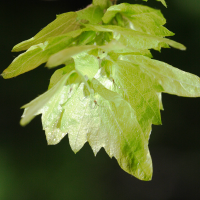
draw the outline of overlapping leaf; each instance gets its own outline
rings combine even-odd
[[[58,36],[58,37],[50,39],[43,44],[43,43],[38,44],[31,47],[24,53],[23,53],[13,60],[13,61],[8,68],[3,71],[2,76],[5,78],[11,78],[31,70],[46,62],[50,56],[61,50],[65,48],[72,43],[73,39],[72,37],[60,36]]]
[[[113,38],[118,41],[122,43],[124,45],[128,47],[137,49],[141,50],[146,49],[153,49],[160,50],[160,46],[161,48],[163,45],[163,43],[169,45],[173,47],[181,50],[185,50],[185,46],[179,43],[169,39],[156,36],[147,34],[137,31],[132,30],[130,29],[117,26],[113,25],[93,25],[89,24],[91,25],[84,25],[94,31],[107,32],[112,32],[113,34]]]
[[[82,10],[75,12],[71,12],[65,13],[58,15],[56,19],[47,26],[44,28],[37,34],[32,38],[28,40],[24,41],[20,43],[15,46],[14,47],[12,51],[17,52],[17,51],[21,51],[29,49],[32,45],[34,45],[45,42],[47,40],[51,37],[53,37],[65,34],[75,30],[80,29],[81,24],[79,23],[83,20],[84,20],[88,21],[93,24],[96,24],[100,22],[103,15],[103,11],[102,10],[98,5],[94,5],[86,8]]]
[[[70,144],[72,148],[75,152],[79,151],[86,141],[88,140],[95,154],[103,147],[111,158],[113,155],[117,160],[119,164],[124,170],[140,179],[147,180],[151,179],[152,168],[151,163],[151,159],[148,150],[148,143],[145,139],[133,110],[127,102],[122,99],[119,104],[120,95],[117,99],[117,95],[106,89],[94,79],[93,82],[95,90],[99,93],[94,96],[96,103],[91,104],[92,99],[84,97],[81,86],[75,96],[66,103],[64,107],[66,111],[62,116],[61,127],[68,132]],[[117,103],[114,102],[116,98]],[[113,99],[111,101],[107,99]],[[77,102],[80,97],[81,99]]]
[[[34,45],[45,42],[47,39],[53,36],[56,36],[73,31],[80,28],[80,24],[77,21],[77,14],[74,12],[69,12],[57,16],[57,19],[52,22],[47,26],[44,28],[37,34],[32,38],[28,40],[24,41],[20,43],[15,46],[14,47],[12,51],[22,51],[28,49],[33,45]]]
[[[128,61],[144,69],[147,74],[156,78],[158,81],[157,83],[163,88],[163,92],[180,96],[189,97],[199,97],[200,95],[200,78],[197,76],[190,73],[185,72],[174,67],[166,63],[148,58],[144,56],[131,55],[127,56],[124,56],[119,59],[121,60]]]
[[[167,22],[160,11],[149,7],[135,4],[133,5],[127,3],[123,3],[121,4],[112,6],[108,8],[102,19],[105,23],[109,23],[115,16],[117,20],[117,21],[121,20],[119,23],[125,27],[128,28],[138,31],[153,35],[162,36],[162,37],[175,35],[170,31],[162,26]],[[121,19],[120,17],[121,14]]]
[[[93,5],[99,6],[103,9],[107,9],[108,7],[112,5],[110,1],[111,0],[93,0]]]
[[[111,75],[115,84],[114,90],[118,93],[122,95],[126,101],[128,101],[132,107],[136,112],[137,117],[138,121],[142,128],[143,132],[148,140],[151,129],[151,124],[161,124],[159,100],[157,93],[162,91],[162,87],[155,87],[155,80],[150,78],[150,76],[142,70],[140,66],[136,64],[128,62],[118,60],[112,64],[109,62],[105,62],[104,66],[108,71],[109,67],[112,72]]]
[[[48,61],[49,57],[62,50],[69,46],[73,45],[72,43],[83,33],[89,29],[81,29],[66,34],[50,38],[46,41],[37,45],[35,45],[31,47],[25,52],[21,54],[16,58],[13,61],[8,68],[3,71],[2,76],[5,78],[10,78],[14,77],[31,70]],[[84,43],[80,38],[78,42]]]
[[[34,100],[27,104],[22,107],[23,108],[25,108],[24,115],[23,113],[22,119],[20,123],[22,124],[20,125],[25,125],[31,121],[35,116],[35,115],[39,114],[41,109],[49,102],[49,100],[60,93],[62,91],[63,87],[65,84],[67,80],[70,76],[71,74],[75,72],[74,70],[64,76],[62,78],[56,85],[42,95],[41,95]]]

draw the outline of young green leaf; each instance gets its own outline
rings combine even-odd
[[[93,45],[87,45],[73,46],[65,49],[53,55],[49,58],[47,63],[46,66],[50,68],[52,68],[62,64],[64,64],[69,61],[68,60],[77,55],[80,53],[84,52],[88,52],[90,50],[99,48],[105,51],[110,51],[117,50],[119,51],[125,48],[125,46],[120,43],[116,41],[115,41],[108,43],[105,45],[100,46],[95,44]],[[104,55],[103,54],[99,55],[97,55],[100,59],[103,56],[105,56],[105,52]],[[131,49],[128,51],[131,52],[135,50]],[[81,43],[83,43],[82,40]],[[91,32],[90,30],[89,32]],[[87,33],[86,31],[85,33]],[[88,41],[87,39],[86,41]],[[99,52],[100,54],[100,51]]]
[[[162,26],[166,23],[166,21],[162,14],[159,10],[151,8],[147,6],[139,5],[136,4],[132,5],[127,3],[123,3],[121,4],[112,6],[108,8],[102,19],[105,23],[109,23],[115,16],[119,16],[119,14],[121,14],[124,26],[125,27],[134,30],[142,32],[153,35],[162,36],[160,37],[171,36],[175,34],[169,31],[169,30]]]
[[[14,52],[26,50],[32,46],[37,44],[42,43],[49,39],[49,38],[68,33],[75,30],[80,29],[81,24],[79,23],[83,20],[89,21],[90,23],[95,24],[99,23],[100,22],[103,15],[103,13],[102,9],[98,6],[91,6],[76,12],[70,12],[61,14],[57,16],[56,20],[55,20],[49,24],[38,33],[32,38],[28,40],[24,41],[20,43],[15,46],[14,47],[12,51]]]
[[[93,0],[93,3],[91,4],[98,6],[99,6],[103,9],[107,9],[108,7],[112,5],[110,0]]]
[[[142,180],[150,180],[152,173],[152,167],[150,155],[148,149],[148,144],[137,121],[134,111],[127,102],[122,99],[118,106],[112,101],[106,100],[109,99],[116,98],[116,94],[104,88],[97,80],[93,79],[93,85],[96,93],[93,99],[85,96],[83,92],[83,85],[80,85],[76,92],[63,107],[65,110],[62,117],[60,128],[62,132],[68,132],[70,145],[74,152],[78,152],[87,141],[89,142],[95,154],[103,147],[110,157],[115,157],[122,169]]]
[[[92,31],[86,31],[82,33],[79,37],[77,43],[79,45],[93,44],[95,40],[96,36],[96,32]],[[83,30],[82,28],[81,30]]]
[[[52,144],[51,145],[59,143],[62,138],[68,133],[66,132],[62,132],[59,127],[60,120],[62,117],[63,110],[62,105],[67,99],[69,95],[70,91],[70,85],[67,85],[62,87],[62,90],[55,95],[50,98],[50,99],[42,108],[37,114],[42,114],[42,122],[43,130],[45,130],[45,132],[48,144]]]
[[[23,106],[22,108],[25,108],[24,112],[21,119],[20,124],[24,126],[25,125],[29,123],[35,116],[41,113],[41,109],[54,97],[56,97],[56,95],[59,95],[68,78],[72,75],[71,74],[75,73],[77,71],[72,71],[68,74],[67,74],[64,76],[62,78],[56,85],[46,92],[35,99],[29,103]]]
[[[55,20],[49,24],[38,33],[32,38],[28,40],[24,41],[20,43],[15,46],[14,47],[12,51],[14,52],[21,51],[29,49],[32,45],[34,45],[45,42],[47,40],[51,37],[54,37],[60,35],[76,30],[80,28],[80,24],[77,20],[77,13],[73,12],[69,12],[67,13],[61,14],[57,16],[56,20]]]
[[[36,45],[35,45],[30,48],[24,53],[20,54],[17,58],[15,58],[8,68],[3,71],[2,76],[7,79],[7,78],[11,78],[17,76],[26,72],[34,69],[40,65],[46,62],[51,55],[63,49],[67,46],[72,43],[73,39],[72,37],[62,36],[57,36],[59,37],[51,38],[43,44],[43,43]]]
[[[156,0],[159,1],[166,7],[167,7],[167,5],[165,1],[166,0]]]
[[[69,33],[59,36],[49,38],[45,43],[40,43],[42,44],[35,45],[30,48],[25,52],[21,54],[16,58],[13,61],[8,68],[3,71],[2,76],[5,78],[11,78],[17,76],[26,72],[34,69],[40,65],[48,61],[49,57],[54,54],[64,49],[68,46],[72,44],[76,38],[89,29],[81,29],[79,30],[73,31]]]
[[[89,28],[94,31],[107,32],[112,32],[113,34],[113,38],[121,43],[125,46],[131,48],[140,49],[138,50],[151,49],[160,49],[163,43],[167,44],[173,47],[181,50],[185,50],[186,49],[185,46],[179,43],[172,40],[156,36],[147,34],[137,31],[132,30],[130,29],[117,26],[113,25],[92,25],[87,24],[86,27]]]
[[[42,120],[43,130],[45,130],[45,131],[47,142],[50,145],[54,145],[60,142],[60,141],[67,133],[66,131],[62,131],[60,126],[61,124],[62,116],[65,111],[62,106],[71,96],[73,92],[77,90],[78,84],[79,83],[75,84],[72,84],[64,85],[60,91],[50,99],[40,111],[38,114],[42,113]],[[74,75],[76,74],[71,74]]]
[[[142,68],[134,63],[127,62],[118,60],[118,61],[113,63],[107,62],[102,63],[103,67],[111,71],[111,77],[115,84],[113,90],[122,95],[125,100],[130,103],[131,107],[135,110],[137,117],[139,123],[148,141],[152,123],[153,124],[161,124],[160,109],[160,102],[157,93],[162,91],[162,87],[154,88],[155,80],[150,77]],[[101,78],[99,77],[99,78],[101,82]]]
[[[95,76],[99,69],[99,60],[95,57],[92,55],[87,54],[86,52],[83,52],[74,56],[73,57],[75,63],[75,67],[78,72],[83,76],[88,78],[90,81]]]
[[[46,66],[50,68],[55,67],[59,65],[63,64],[68,61],[71,57],[82,52],[96,48],[96,46],[94,45],[83,45],[81,46],[75,46],[67,48],[53,55],[49,58],[47,63]]]
[[[130,55],[132,56],[124,56],[120,58],[121,60],[128,61],[132,63],[137,65],[145,70],[147,74],[156,78],[158,81],[157,83],[162,86],[164,92],[171,94],[174,94],[179,96],[192,97],[199,97],[200,95],[200,78],[197,76],[190,73],[185,72],[174,67],[166,63],[160,61],[154,60],[144,56]]]
[[[49,85],[48,90],[50,89],[59,82],[64,75],[71,72],[71,71],[75,70],[75,66],[74,62],[73,62],[69,64],[64,67],[59,69],[55,71],[51,77]],[[76,83],[77,77],[76,75],[78,74],[74,74],[70,76],[67,81],[66,84]],[[80,82],[79,80],[78,82]]]
[[[78,17],[77,19],[80,20],[85,19],[83,20],[87,20],[89,23],[93,24],[97,24],[101,22],[103,15],[104,14],[102,9],[97,5],[98,6],[94,5],[91,5],[86,8],[76,12]]]

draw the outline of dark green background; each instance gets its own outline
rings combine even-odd
[[[185,98],[164,94],[163,101],[165,110],[162,114],[163,126],[154,126],[149,146],[153,161],[154,172],[152,181],[148,182],[140,181],[121,170],[114,158],[110,159],[102,149],[95,158],[88,144],[79,152],[75,155],[70,148],[67,136],[61,143],[55,146],[47,146],[44,132],[41,125],[40,116],[36,117],[27,127],[20,127],[19,122],[22,112],[19,108],[46,90],[53,70],[48,70],[42,66],[32,71],[9,80],[0,79],[0,199],[5,200],[80,200],[110,200],[114,199],[133,200],[169,200],[200,199],[200,131],[199,127],[200,109],[200,98]],[[10,52],[14,45],[31,37],[48,24],[55,19],[56,14],[82,9],[89,4],[90,0],[76,1],[12,1],[0,1],[0,72],[4,70],[18,54]],[[156,59],[164,61],[183,70],[196,74],[200,76],[199,56],[200,38],[200,0],[166,0],[168,4],[168,9],[164,8],[160,3],[153,0],[149,0],[148,5],[161,9],[167,20],[167,28],[176,33],[173,39],[187,46],[187,51],[181,51],[174,49],[164,49],[161,53],[153,52]],[[141,3],[141,0],[129,0],[128,3]]]

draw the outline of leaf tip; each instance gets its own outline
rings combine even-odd
[[[186,50],[187,48],[183,45],[181,49],[182,50]]]
[[[24,127],[24,125],[25,127],[27,123],[25,122],[23,118],[20,120],[20,125]]]
[[[5,71],[5,70],[1,73],[3,74],[0,74],[1,77],[5,79],[11,78],[13,77],[9,77]]]

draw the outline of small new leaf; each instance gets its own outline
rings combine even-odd
[[[70,76],[72,74],[76,72],[77,71],[72,71],[68,74],[67,74],[64,76],[62,78],[56,85],[46,92],[38,97],[34,100],[27,104],[22,107],[23,108],[25,108],[24,112],[21,119],[20,124],[24,126],[25,125],[31,121],[37,114],[41,113],[41,109],[56,95],[60,93],[62,90],[62,88],[65,84],[67,80]]]
[[[79,151],[88,140],[95,154],[103,147],[110,157],[115,157],[120,165],[124,170],[142,180],[150,180],[152,175],[152,169],[151,158],[148,149],[148,142],[146,141],[136,117],[135,113],[128,103],[115,93],[108,90],[95,79],[92,82],[96,93],[93,98],[88,97],[86,98],[83,92],[83,85],[80,85],[76,92],[63,107],[66,111],[63,113],[60,127],[62,132],[68,132],[71,149],[75,152]],[[116,98],[117,103],[114,102]],[[111,101],[107,99],[113,99]]]
[[[25,50],[29,49],[32,45],[34,45],[45,42],[45,41],[51,37],[52,37],[64,34],[75,30],[80,28],[80,25],[77,20],[77,13],[75,12],[69,12],[67,13],[61,14],[57,16],[56,20],[55,20],[49,24],[49,25],[44,28],[37,34],[32,38],[28,40],[22,42],[16,45],[12,50],[14,52],[22,51]]]
[[[133,30],[142,32],[153,35],[165,37],[166,36],[170,36],[174,35],[173,33],[164,27],[163,26],[166,22],[166,21],[162,14],[159,10],[154,9],[147,6],[139,5],[136,4],[132,5],[127,3],[123,3],[121,4],[112,6],[108,8],[102,19],[105,23],[109,23],[113,18],[121,15],[122,20],[125,27]]]
[[[181,50],[185,50],[186,48],[185,46],[179,43],[169,39],[156,36],[144,33],[137,31],[132,30],[127,28],[120,27],[115,25],[97,25],[85,24],[86,27],[89,28],[94,31],[105,32],[109,32],[113,33],[113,38],[121,43],[125,46],[131,48],[140,49],[138,50],[151,49],[160,49],[160,47],[165,47],[165,44],[167,44],[173,47]],[[164,42],[164,46],[163,44]]]

